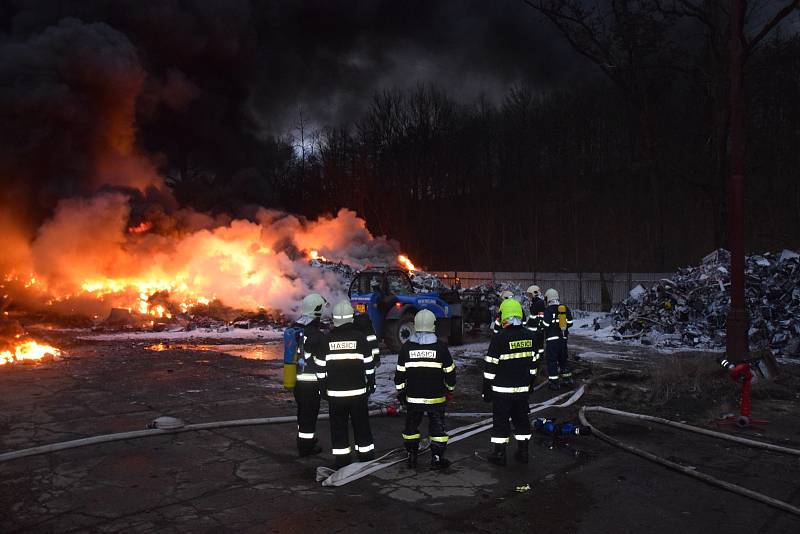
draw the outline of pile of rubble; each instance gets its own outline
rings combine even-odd
[[[640,339],[643,344],[715,348],[724,347],[726,318],[729,308],[730,254],[721,248],[705,257],[700,266],[679,269],[671,278],[655,283],[649,290],[639,286],[631,290],[628,298],[613,308],[611,312],[619,338]],[[746,298],[750,321],[749,337],[752,349],[769,348],[773,353],[787,355],[800,355],[800,254],[785,249],[781,254],[768,253],[746,257]]]

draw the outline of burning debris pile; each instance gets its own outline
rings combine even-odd
[[[9,319],[5,308],[7,301],[3,295],[0,299],[0,337],[0,366],[17,363],[33,363],[46,360],[60,355],[60,350],[52,346],[40,343],[30,337],[16,320]]]
[[[679,269],[671,279],[663,279],[647,290],[640,286],[633,289],[627,299],[612,309],[612,315],[621,338],[638,338],[644,343],[668,346],[687,346],[716,348],[724,346],[726,317],[730,303],[728,288],[730,284],[730,253],[721,249],[706,256],[700,266]],[[800,255],[787,249],[779,254],[752,255],[746,258],[746,297],[750,321],[749,337],[752,349],[768,347],[774,352],[789,355],[800,355]]]

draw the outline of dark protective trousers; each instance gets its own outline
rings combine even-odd
[[[531,426],[529,418],[528,393],[501,393],[493,392],[493,424],[491,442],[495,444],[506,444],[510,441],[511,425],[509,421],[513,422],[516,441],[530,440],[531,434]]]
[[[297,442],[299,451],[311,450],[316,442],[315,435],[315,430],[320,408],[320,395],[317,382],[298,381],[295,386],[294,391],[294,395],[297,406],[298,436]]]
[[[431,442],[430,444],[432,453],[442,455],[447,445],[448,437],[445,427],[445,403],[435,405],[409,405],[406,415],[405,426],[403,434],[404,442],[407,450],[418,450],[421,435],[419,432],[419,427],[425,414],[428,413],[429,423],[429,435]]]
[[[365,461],[374,458],[374,444],[370,426],[368,410],[368,399],[366,394],[349,397],[329,397],[329,403],[330,423],[333,454],[338,464],[347,464],[350,458],[349,423],[352,424],[356,451],[358,452],[358,461]]]
[[[546,354],[548,378],[551,380],[557,380],[559,376],[565,377],[572,375],[567,360],[568,353],[567,348],[567,343],[566,339],[557,339],[546,342]]]
[[[536,355],[541,358],[544,353],[544,341],[545,337],[544,330],[541,326],[538,331],[533,335],[535,335],[534,344],[534,350]]]

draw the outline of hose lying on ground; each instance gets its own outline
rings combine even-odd
[[[613,445],[639,456],[710,484],[788,512],[800,516],[800,508],[757,492],[719,479],[656,455],[623,442],[604,433],[592,425],[586,417],[586,413],[592,412],[609,414],[639,420],[654,422],[681,429],[758,448],[794,455],[800,455],[800,450],[788,448],[695,427],[681,423],[647,415],[626,412],[598,406],[584,407],[579,410],[579,418],[582,424],[591,428],[593,435]]]
[[[169,424],[163,427],[159,426],[141,430],[95,436],[34,447],[0,454],[0,463],[26,457],[97,444],[134,439],[196,431],[230,427],[254,426],[261,425],[297,422],[297,416],[280,416],[276,417],[232,420],[184,425],[180,420],[169,418]],[[369,416],[392,415],[397,412],[386,407],[369,411]],[[329,413],[320,413],[318,419],[323,420],[329,418]]]

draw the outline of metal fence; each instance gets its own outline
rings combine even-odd
[[[625,299],[631,289],[638,285],[648,288],[655,282],[669,277],[672,273],[557,273],[535,272],[483,272],[461,271],[430,271],[451,287],[459,283],[462,288],[469,288],[484,284],[512,283],[521,286],[523,291],[530,285],[535,284],[539,285],[543,291],[552,287],[559,291],[560,301],[573,308],[588,311],[607,311],[609,307]]]

